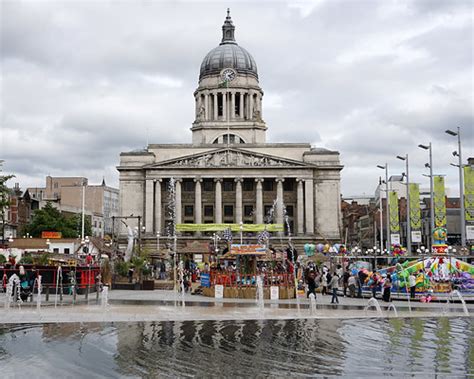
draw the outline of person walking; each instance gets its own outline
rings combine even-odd
[[[358,273],[358,281],[357,279],[358,287],[358,297],[361,298],[362,298],[362,288],[364,284],[367,277],[367,275],[361,268]]]
[[[339,288],[339,276],[335,273],[334,273],[331,279],[330,286],[331,284],[332,292],[332,297],[331,304],[337,303],[338,305],[339,303],[337,292]]]
[[[408,279],[410,290],[410,297],[411,299],[415,299],[416,287],[416,278],[413,272],[411,273],[410,274]]]
[[[327,292],[328,283],[327,276],[327,272],[323,272],[321,279],[322,290],[321,293],[323,295],[329,294]]]
[[[378,275],[376,271],[374,271],[372,277],[371,276],[371,281],[372,281],[370,286],[372,293],[372,297],[376,299],[376,295],[379,284],[379,280]]]
[[[315,293],[316,287],[315,272],[312,270],[311,270],[308,275],[307,279],[308,289],[307,294],[307,298],[309,298],[309,294],[313,294],[315,299],[316,299],[316,291]]]
[[[343,274],[342,283],[343,281],[343,296],[346,297],[347,295],[348,282],[351,275],[350,274],[348,270],[346,269]]]
[[[387,274],[383,284],[383,301],[386,302],[390,302],[391,292],[392,283],[391,276],[390,274]]]
[[[355,297],[356,283],[356,279],[354,275],[351,275],[348,280],[348,284],[349,292],[350,297],[354,298]]]

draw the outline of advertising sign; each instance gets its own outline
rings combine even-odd
[[[410,205],[410,214],[411,230],[421,230],[422,225],[421,218],[420,197],[419,188],[419,184],[415,183],[409,183]],[[415,242],[417,241],[412,241]]]
[[[464,194],[465,216],[465,220],[468,222],[474,222],[474,167],[470,166],[466,166],[464,169]]]
[[[390,221],[390,230],[392,235],[397,234],[400,230],[399,218],[398,201],[398,195],[396,191],[390,191],[389,194],[389,199]],[[393,240],[392,243],[394,243]]]
[[[445,182],[443,176],[433,176],[434,186],[434,207],[435,223],[435,227],[446,227],[446,211],[445,188]]]
[[[273,300],[278,300],[279,298],[279,287],[277,286],[271,286],[270,289],[270,299]]]
[[[474,225],[466,225],[466,239],[472,241],[474,241]]]
[[[390,235],[391,239],[391,243],[392,245],[395,244],[400,244],[400,235],[398,234],[392,234]]]
[[[43,231],[41,235],[41,238],[46,239],[61,239],[62,237],[62,236],[61,232],[49,231]]]
[[[215,298],[216,298],[223,299],[224,289],[223,285],[215,285]]]
[[[265,245],[253,244],[233,244],[232,243],[230,252],[234,255],[264,255],[266,254],[266,250]]]
[[[208,273],[201,273],[201,286],[204,287],[210,287],[210,274]]]
[[[412,231],[411,233],[412,239],[412,243],[421,243],[422,241],[422,235],[421,231]]]

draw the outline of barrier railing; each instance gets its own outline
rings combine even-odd
[[[265,287],[274,286],[279,286],[286,287],[294,285],[294,278],[293,274],[286,274],[288,273],[280,274],[273,273],[253,274],[224,273],[211,272],[210,281],[213,285],[219,284],[225,287],[251,287],[256,286],[256,277],[261,276],[263,280],[263,284]]]

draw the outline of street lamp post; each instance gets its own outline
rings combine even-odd
[[[425,150],[429,150],[429,161],[428,165],[430,170],[429,179],[430,177],[430,240],[429,238],[430,244],[430,250],[432,249],[433,241],[433,232],[435,227],[434,210],[434,203],[433,180],[433,175],[432,152],[432,146],[431,141],[428,146],[421,144],[417,146]],[[427,166],[425,163],[425,167]]]
[[[378,168],[386,170],[385,171],[385,182],[386,204],[386,229],[387,227],[386,236],[387,236],[386,247],[387,251],[391,250],[390,249],[391,242],[390,229],[390,217],[389,198],[388,177],[388,165],[386,162],[384,166],[380,165],[377,165]],[[380,194],[380,201],[382,202],[382,199]],[[381,247],[382,252],[383,251],[383,247]],[[382,204],[380,205],[382,208]]]
[[[405,172],[406,180],[406,229],[407,237],[406,235],[407,249],[407,254],[410,255],[411,253],[411,227],[410,220],[411,222],[410,211],[410,202],[409,183],[410,185],[409,178],[409,162],[408,155],[407,153],[404,157],[402,156],[397,156],[398,159],[405,161],[406,165],[406,174]]]
[[[444,132],[450,135],[458,137],[458,151],[453,152],[453,156],[458,156],[459,162],[459,183],[460,203],[460,207],[461,215],[460,219],[461,233],[461,243],[463,247],[466,245],[466,237],[465,220],[464,197],[463,169],[462,155],[461,144],[461,136],[460,127],[457,127],[457,132],[451,131],[452,130],[447,130]]]

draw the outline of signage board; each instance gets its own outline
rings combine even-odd
[[[273,300],[278,300],[279,298],[279,287],[277,286],[271,286],[270,289],[270,299]]]
[[[62,236],[61,232],[51,231],[43,231],[41,235],[41,238],[46,239],[61,239],[62,237]]]
[[[391,239],[391,244],[400,244],[400,235],[398,234],[392,234],[390,235]]]
[[[223,285],[215,285],[215,298],[222,299],[223,297],[224,292],[224,288]]]
[[[201,281],[201,286],[204,287],[210,287],[210,274],[208,273],[201,273],[201,277],[200,275]]]
[[[474,241],[474,225],[466,225],[466,239],[472,241]]]
[[[253,244],[232,244],[231,247],[231,254],[236,255],[265,255],[266,253],[266,249],[265,245]]]
[[[422,241],[422,236],[421,231],[412,231],[411,233],[412,239],[412,243],[421,243]]]

